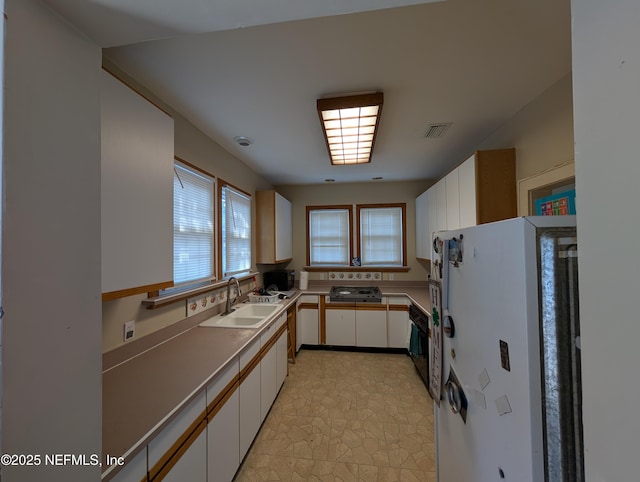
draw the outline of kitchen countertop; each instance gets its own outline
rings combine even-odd
[[[259,329],[247,329],[195,326],[124,362],[103,371],[103,415],[102,446],[103,456],[124,456],[128,462],[185,406],[201,392],[229,362],[233,360],[245,347],[265,329],[267,325]],[[377,284],[385,296],[406,296],[424,311],[430,314],[430,305],[426,284],[410,283],[406,284],[382,282]],[[299,291],[294,297],[281,301],[284,312],[302,295],[308,294],[327,295],[334,282],[311,282],[307,290]],[[105,478],[110,478],[117,470],[112,470]]]
[[[427,284],[423,282],[400,282],[386,281],[378,282],[371,280],[364,282],[354,282],[350,280],[341,280],[339,281],[310,281],[306,290],[301,291],[301,294],[307,294],[328,295],[332,286],[370,286],[374,285],[380,288],[383,296],[405,296],[409,297],[410,301],[416,305],[427,314],[431,314],[431,305],[429,297]]]
[[[204,389],[226,365],[234,359],[247,345],[267,328],[268,324],[258,329],[207,327],[196,326],[130,359],[103,372],[102,443],[103,460],[106,454],[112,456],[124,456],[127,461],[137,454],[175,415]],[[295,302],[296,297],[281,301],[284,311]]]

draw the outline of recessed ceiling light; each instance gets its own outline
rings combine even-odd
[[[234,141],[238,143],[240,146],[247,147],[253,144],[254,140],[250,138],[245,136],[236,136],[235,138],[234,136]]]
[[[328,183],[332,183],[335,182],[335,179],[328,178],[324,180],[324,181]]]

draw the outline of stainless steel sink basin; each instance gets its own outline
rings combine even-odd
[[[198,325],[204,327],[218,327],[241,328],[257,328],[261,326],[270,319],[272,314],[276,312],[282,306],[278,304],[264,303],[255,303],[251,304],[243,304],[236,307],[234,311],[227,315],[219,314]]]

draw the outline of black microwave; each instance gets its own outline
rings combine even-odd
[[[277,286],[277,291],[286,291],[290,290],[294,288],[295,276],[295,271],[289,270],[276,270],[267,272],[263,273],[264,286],[266,290],[272,285]]]

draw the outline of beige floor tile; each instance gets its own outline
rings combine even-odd
[[[297,364],[289,364],[289,374],[281,391],[236,477],[236,481],[366,481],[379,482],[418,481],[435,482],[435,465],[432,402],[410,359],[405,355],[303,350],[297,355]]]

